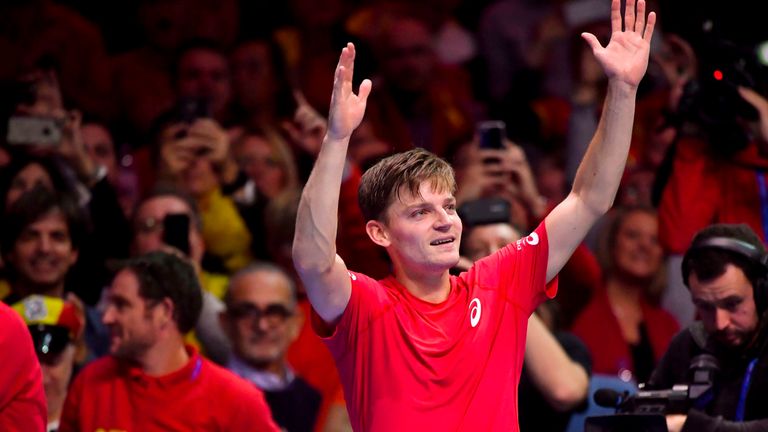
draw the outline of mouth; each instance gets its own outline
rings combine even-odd
[[[442,238],[434,240],[429,244],[432,246],[440,246],[448,244],[451,244],[455,242],[455,237],[445,237],[447,238]]]

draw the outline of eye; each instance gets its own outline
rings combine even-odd
[[[416,217],[425,215],[429,212],[425,209],[417,209],[419,210],[415,210],[412,214],[411,212],[411,217]]]
[[[445,208],[448,212],[452,213],[456,211],[456,205],[457,204],[453,203],[445,206]]]

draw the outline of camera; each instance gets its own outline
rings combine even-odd
[[[620,393],[612,389],[600,389],[595,392],[594,399],[598,405],[616,409],[616,415],[610,416],[588,417],[585,426],[585,431],[592,432],[605,432],[635,430],[652,431],[666,431],[665,414],[683,414],[694,408],[702,408],[711,400],[719,367],[719,363],[713,355],[705,353],[694,357],[691,361],[688,372],[688,383],[674,385],[671,389],[655,390],[646,390],[643,385],[636,394],[631,395],[627,392]]]

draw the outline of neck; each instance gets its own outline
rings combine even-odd
[[[645,286],[634,283],[628,283],[628,281],[615,277],[610,277],[606,282],[606,289],[609,301],[612,305],[620,307],[624,309],[639,309],[640,305],[641,295]]]
[[[440,303],[446,300],[450,292],[450,275],[448,271],[444,270],[438,273],[428,273],[410,272],[402,268],[396,268],[395,273],[395,279],[399,282],[413,295],[421,300],[432,303]]]
[[[282,380],[285,381],[287,377],[287,366],[283,358],[272,362],[262,362],[247,360],[244,356],[237,354],[237,358],[243,363],[252,368],[260,372],[264,372],[273,374],[277,376]]]
[[[12,292],[16,293],[20,298],[24,298],[30,295],[34,295],[34,294],[59,298],[63,298],[65,290],[63,281],[59,283],[44,285],[34,283],[30,281],[20,280],[12,285]]]
[[[137,361],[142,370],[148,375],[153,376],[162,376],[177,371],[185,366],[189,361],[190,357],[183,343],[183,338],[179,335],[174,335],[171,340],[163,340],[159,341],[143,355]]]

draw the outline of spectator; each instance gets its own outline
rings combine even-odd
[[[232,344],[233,353],[226,366],[238,375],[251,382],[263,391],[277,424],[289,432],[318,430],[321,404],[321,393],[296,372],[286,360],[287,349],[297,338],[305,318],[298,308],[296,286],[286,273],[277,267],[267,264],[257,264],[245,268],[232,277],[225,301],[227,308],[221,315],[222,324]],[[328,406],[328,401],[323,401],[324,405]]]
[[[46,420],[46,401],[43,386],[40,365],[35,356],[35,352],[30,335],[18,314],[5,304],[0,301],[0,352],[4,353],[0,358],[0,430],[17,431],[40,431],[45,430]]]
[[[698,232],[683,259],[682,274],[700,319],[675,336],[650,380],[649,388],[668,389],[677,384],[690,382],[690,371],[693,359],[704,354],[717,364],[718,368],[711,391],[686,413],[666,416],[669,432],[714,430],[723,431],[759,431],[768,428],[768,413],[764,408],[768,402],[768,377],[765,366],[768,359],[766,315],[766,252],[763,242],[747,224],[714,224]]]
[[[662,252],[658,236],[658,221],[654,210],[640,207],[623,209],[614,214],[610,224],[605,228],[606,238],[603,254],[604,286],[593,293],[592,299],[576,320],[572,328],[573,332],[583,340],[592,354],[595,373],[615,375],[626,381],[646,382],[679,327],[673,316],[658,306],[664,276],[662,270]]]
[[[78,374],[66,399],[60,432],[89,431],[99,428],[130,430],[172,429],[185,430],[207,429],[277,431],[261,392],[222,368],[201,357],[194,348],[184,344],[184,336],[196,323],[202,307],[202,293],[193,266],[178,256],[162,252],[154,252],[125,261],[117,273],[108,291],[103,319],[110,332],[110,355],[90,364]]]
[[[81,314],[75,303],[58,298],[35,295],[31,295],[12,306],[24,319],[32,336],[37,357],[42,369],[43,381],[48,410],[47,419],[47,432],[54,432],[58,430],[64,403],[77,360],[77,351],[80,347],[83,325]]]

